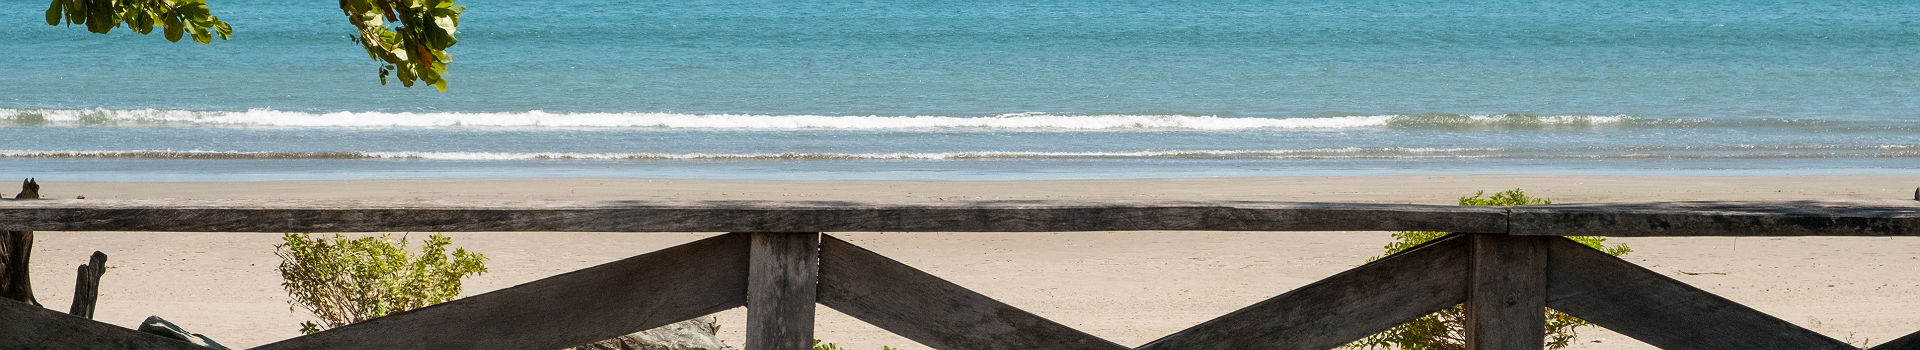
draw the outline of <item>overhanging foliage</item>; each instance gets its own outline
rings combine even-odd
[[[445,50],[456,43],[455,33],[464,7],[453,5],[456,0],[340,0],[340,7],[357,30],[353,40],[363,45],[370,58],[380,62],[378,76],[384,86],[390,74],[396,76],[404,86],[412,87],[416,80],[432,85],[441,91],[446,91],[446,63],[452,59]],[[73,24],[85,25],[90,32],[105,34],[122,25],[140,34],[149,34],[158,24],[168,40],[176,42],[184,35],[190,34],[197,43],[208,44],[214,35],[226,41],[232,33],[232,27],[211,14],[205,0],[53,0],[45,14],[48,25]]]

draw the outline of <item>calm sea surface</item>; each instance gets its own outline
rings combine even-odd
[[[353,29],[331,2],[212,0],[213,12],[234,27],[233,39],[200,46],[119,29],[108,35],[44,25],[45,0],[0,3],[0,177],[37,177],[45,180],[144,181],[508,177],[642,177],[748,179],[1036,179],[1393,174],[1920,174],[1920,1],[1810,2],[1583,1],[1562,3],[1447,1],[1238,2],[1230,1],[899,1],[815,3],[786,1],[460,1],[466,6],[449,74],[450,92],[379,85],[374,64],[348,36]]]

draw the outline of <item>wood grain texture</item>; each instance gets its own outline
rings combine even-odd
[[[1920,236],[1920,201],[1671,202],[1667,203],[1559,205],[1504,208],[1395,204],[1311,203],[1231,201],[1077,202],[1047,201],[962,201],[923,203],[879,203],[819,201],[712,201],[690,202],[615,201],[596,202],[468,201],[68,200],[0,201],[0,230],[91,231],[292,232],[475,231],[646,232],[988,232],[1132,231],[1141,230],[1268,231],[1383,231],[1406,230],[1500,233],[1527,235],[1680,236],[1721,235],[1787,236],[1799,235]]]
[[[1681,236],[1920,236],[1920,201],[1890,200],[1886,201],[1799,201],[1777,202],[1683,202],[1628,204],[1584,204],[1511,207],[1509,234],[1520,235]]]
[[[255,349],[555,349],[576,346],[677,322],[744,305],[746,300],[748,236],[730,233],[524,284],[266,345]]]
[[[32,231],[0,231],[0,299],[19,301],[34,306],[40,306],[36,299],[31,285],[30,270],[29,266],[34,236]]]
[[[90,255],[89,264],[80,265],[77,270],[76,286],[69,313],[75,316],[92,319],[98,296],[100,278],[105,273],[107,257],[103,252],[96,251]]]
[[[1144,345],[1137,349],[1330,349],[1387,329],[1415,318],[1462,302],[1466,299],[1469,250],[1468,240],[1457,234],[1424,244],[1318,281]]]
[[[1558,237],[1534,237],[1485,234],[1474,234],[1467,237],[1471,242],[1468,295],[1465,305],[1465,337],[1467,348],[1481,350],[1520,349],[1544,349],[1544,343],[1547,254],[1547,240],[1566,240]]]
[[[1391,204],[1296,203],[1210,201],[1196,202],[1098,202],[994,201],[885,204],[853,202],[801,201],[784,202],[738,201],[675,202],[622,201],[592,202],[435,201],[83,200],[40,200],[36,201],[0,201],[0,228],[60,231],[315,232],[378,232],[401,231],[432,232],[493,231],[624,232],[1031,232],[1167,230],[1266,231],[1418,230],[1504,232],[1503,211],[1497,208]]]
[[[1570,240],[1554,240],[1549,243],[1547,303],[1550,307],[1662,349],[1855,349],[1849,345],[1667,277]]]
[[[750,266],[748,277],[748,314],[745,345],[749,349],[767,349],[800,350],[810,349],[814,339],[814,328],[818,267],[819,233],[775,233],[758,232],[749,234],[751,238],[749,258]]]
[[[11,300],[0,300],[0,349],[160,349],[205,350],[193,344],[70,315]]]
[[[1894,340],[1886,342],[1876,346],[1871,347],[1872,350],[1920,350],[1920,331],[1915,332]]]
[[[935,349],[1062,349],[1097,349],[1104,350],[1127,349],[1122,346],[1054,322],[1011,306],[828,235],[821,241],[819,299],[820,303],[853,317]]]

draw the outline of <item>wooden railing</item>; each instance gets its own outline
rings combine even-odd
[[[1379,204],[1247,202],[1046,202],[1016,201],[885,204],[843,202],[525,202],[194,201],[41,200],[0,202],[0,231],[353,232],[392,231],[734,232],[470,297],[262,346],[257,349],[553,349],[578,345],[747,305],[747,349],[806,349],[812,340],[815,305],[824,305],[927,346],[943,349],[1123,349],[1127,348],[1027,312],[821,232],[1282,231],[1436,231],[1459,232],[1324,279],[1143,345],[1140,349],[1329,349],[1454,304],[1465,303],[1470,349],[1540,349],[1544,307],[1554,308],[1655,346],[1671,349],[1843,349],[1846,344],[1557,236],[1920,236],[1920,202],[1697,202],[1534,206],[1509,208]],[[181,343],[16,302],[0,302],[0,348],[193,348]],[[1920,332],[1873,348],[1920,349]]]

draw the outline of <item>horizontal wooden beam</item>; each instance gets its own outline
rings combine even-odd
[[[866,322],[935,349],[1061,349],[1122,350],[1126,347],[1082,332],[998,301],[876,253],[829,236],[823,236],[820,246],[818,297],[819,303]]]
[[[1099,202],[993,201],[890,204],[814,201],[770,202],[752,201],[662,202],[632,201],[586,202],[458,201],[62,200],[0,201],[0,229],[54,231],[308,232],[369,232],[392,231],[432,232],[483,231],[637,232],[879,232],[883,231],[1022,232],[1179,230],[1228,231],[1338,231],[1421,230],[1504,232],[1503,212],[1496,208],[1391,204],[1229,202]]]
[[[1432,241],[1310,284],[1138,347],[1142,350],[1201,349],[1324,349],[1335,348],[1410,320],[1465,301],[1467,297],[1469,251],[1468,240],[1458,234]]]
[[[1530,235],[1687,236],[1920,236],[1920,201],[1667,202],[1663,203],[1556,205],[1501,208],[1398,204],[1314,203],[1233,201],[951,201],[920,203],[884,203],[821,201],[710,201],[688,202],[623,201],[583,202],[507,201],[111,200],[0,200],[0,230],[83,231],[292,232],[461,232],[486,231],[627,232],[1053,232],[1076,231],[1399,231],[1403,230],[1523,234]]]
[[[1803,328],[1570,240],[1556,239],[1548,243],[1547,303],[1550,307],[1662,349],[1858,349],[1845,343]]]
[[[1522,235],[1679,236],[1920,236],[1920,201],[1894,200],[1890,201],[1796,201],[1774,202],[1679,202],[1623,204],[1585,204],[1511,207],[1509,234]]]
[[[748,238],[742,234],[727,234],[530,282],[525,284],[277,342],[255,349],[557,349],[582,345],[742,306],[747,300]]]
[[[206,350],[197,345],[75,316],[12,300],[0,298],[0,348],[9,349],[159,349]]]

